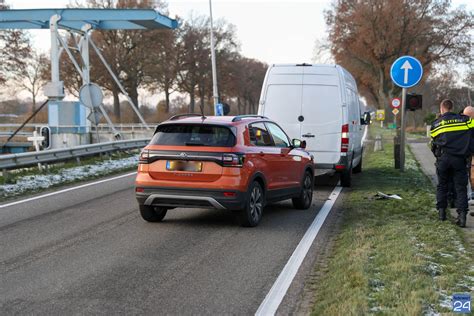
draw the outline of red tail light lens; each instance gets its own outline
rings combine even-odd
[[[344,124],[346,125],[342,125],[341,144],[341,152],[348,152],[349,148],[349,124]]]
[[[348,133],[349,131],[349,124],[346,124],[342,125],[342,133]]]
[[[244,163],[244,158],[246,157],[242,154],[223,154],[222,159],[222,163],[224,167],[242,167]]]
[[[140,154],[139,159],[139,163],[141,163],[145,164],[149,162],[149,151],[147,150],[142,150],[142,152]]]

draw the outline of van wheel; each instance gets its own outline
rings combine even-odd
[[[264,200],[264,193],[262,188],[260,184],[255,180],[250,186],[247,195],[247,199],[245,207],[242,211],[238,212],[238,215],[241,226],[248,227],[254,227],[258,225],[262,217],[263,210],[265,201]]]
[[[300,193],[299,197],[295,198],[292,199],[292,201],[294,208],[299,209],[307,209],[311,206],[313,195],[313,180],[314,178],[310,172],[306,172],[305,175],[302,185],[301,193]]]
[[[341,171],[340,177],[340,181],[342,186],[345,187],[351,187],[352,173],[352,167],[349,168],[349,169],[342,172]]]
[[[359,163],[356,167],[353,168],[353,173],[358,174],[356,173],[361,173],[362,171],[362,156]]]
[[[161,222],[165,216],[167,212],[167,208],[159,207],[144,205],[139,205],[139,207],[140,213],[143,219],[148,222]]]

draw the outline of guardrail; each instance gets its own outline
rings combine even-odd
[[[143,124],[137,123],[118,123],[114,125],[115,129],[120,131],[137,130],[146,130],[146,128]],[[14,123],[7,123],[5,124],[0,124],[0,130],[14,130],[22,124]],[[30,129],[34,130],[42,127],[43,126],[50,126],[46,123],[31,123],[24,126],[25,129]],[[97,125],[97,131],[108,131],[111,129],[109,125],[101,123]],[[68,128],[84,128],[84,126],[74,125],[59,125],[57,126],[53,126],[51,127]],[[147,123],[153,129],[160,123]],[[96,127],[93,125],[89,126],[92,131],[95,131]]]
[[[36,152],[31,152],[16,154],[0,155],[0,169],[4,170],[20,168],[34,165],[38,163],[45,163],[58,162],[79,157],[89,156],[102,153],[146,147],[150,139],[134,139],[132,140],[124,140],[111,142],[107,142],[87,145],[83,145],[69,148],[48,150]]]

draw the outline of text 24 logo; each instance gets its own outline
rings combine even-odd
[[[453,312],[458,313],[470,313],[471,311],[471,298],[470,294],[464,293],[456,293],[458,294],[453,294],[452,299],[452,304]]]

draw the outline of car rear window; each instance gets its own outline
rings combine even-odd
[[[220,147],[233,147],[235,144],[235,137],[230,128],[225,126],[208,125],[178,124],[165,124],[158,127],[150,143],[152,145],[193,146]]]

